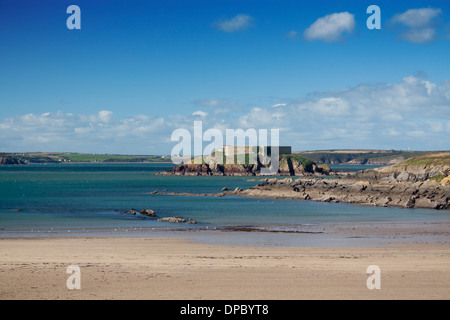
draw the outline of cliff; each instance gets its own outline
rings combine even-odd
[[[332,179],[312,178],[298,178],[294,180],[290,178],[280,180],[274,179],[268,179],[261,184],[238,193],[243,196],[309,200],[325,202],[339,202],[375,206],[396,206],[406,208],[450,209],[450,152],[441,152],[435,154],[415,157],[389,167],[380,168],[361,171],[356,174],[345,177]]]
[[[0,165],[21,165],[25,164],[25,162],[19,158],[15,157],[8,156],[10,157],[0,157]]]
[[[429,151],[413,151],[391,150],[366,150],[362,149],[360,150],[326,150],[306,151],[294,152],[294,154],[301,156],[315,162],[317,164],[344,164],[367,165],[392,165],[397,164],[407,159],[414,157],[434,153]]]
[[[235,176],[253,176],[260,175],[263,166],[261,163],[253,164],[217,164],[209,158],[206,158],[206,162],[202,164],[195,164],[191,163],[178,165],[168,170],[161,172],[155,174],[160,175],[188,175],[192,176],[201,175],[212,175]],[[280,155],[279,167],[277,175],[301,176],[322,175],[327,175],[331,173],[331,169],[325,165],[318,166],[313,162],[302,157],[293,155]]]
[[[439,152],[437,153],[424,155],[411,158],[401,162],[395,165],[373,169],[370,169],[358,172],[354,177],[356,179],[368,179],[376,181],[395,182],[423,182],[430,179],[438,181],[438,182],[450,175],[450,152]]]

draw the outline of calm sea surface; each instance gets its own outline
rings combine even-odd
[[[323,224],[345,224],[359,222],[399,223],[422,222],[449,222],[450,218],[448,211],[353,206],[346,204],[323,203],[310,201],[258,199],[232,196],[220,197],[202,197],[176,196],[148,193],[154,191],[201,193],[218,193],[225,186],[233,189],[237,187],[247,188],[259,183],[255,181],[247,181],[253,177],[215,177],[159,176],[152,173],[170,168],[173,164],[62,164],[54,165],[0,166],[0,237],[42,237],[82,235],[103,235],[110,236],[127,234],[152,236],[152,232],[171,231],[182,229],[192,231],[203,229],[220,230],[235,227],[253,227],[265,230],[284,231],[303,230],[309,226],[319,226]],[[197,221],[196,225],[162,223],[153,218],[147,218],[139,214],[133,216],[122,212],[131,209],[153,209],[159,217],[179,216],[191,218]],[[368,168],[368,166],[351,166],[341,167],[333,166],[333,169],[356,170]]]

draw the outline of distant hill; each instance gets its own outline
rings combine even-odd
[[[294,152],[289,156],[296,161],[302,163],[306,166],[311,164],[309,162],[319,165],[327,164],[362,164],[393,165],[414,157],[436,153],[436,151],[412,151],[390,150],[358,150],[323,150]],[[55,163],[124,163],[129,162],[141,163],[160,162],[171,163],[171,156],[153,155],[135,155],[101,154],[73,153],[64,152],[30,152],[26,153],[0,153],[0,164]],[[281,165],[285,164],[282,161]]]
[[[437,151],[413,151],[391,150],[318,150],[314,151],[310,151],[292,152],[314,162],[318,164],[358,164],[367,165],[371,164],[376,165],[390,165],[397,164],[407,159],[418,156],[434,153]]]
[[[148,155],[126,155],[104,154],[65,153],[55,153],[35,152],[33,153],[0,153],[0,164],[20,164],[53,163],[123,163],[127,162],[138,163],[163,162],[171,162],[170,156]]]

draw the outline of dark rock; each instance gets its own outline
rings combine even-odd
[[[22,159],[12,156],[8,156],[6,157],[0,157],[0,165],[22,165],[26,164]]]
[[[413,208],[415,206],[416,198],[412,197],[407,201],[407,203],[405,205],[406,208]]]
[[[144,209],[138,212],[141,213],[139,214],[145,215],[149,217],[156,217],[156,215],[154,211],[155,210],[148,209]]]
[[[193,176],[200,175],[212,175],[212,171],[211,170],[207,164],[181,164],[170,169],[157,174],[166,175],[189,175]]]

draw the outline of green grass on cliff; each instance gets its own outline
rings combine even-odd
[[[450,152],[439,152],[431,154],[430,154],[414,157],[403,161],[393,166],[396,167],[408,166],[431,165],[449,165],[450,167]]]
[[[284,154],[280,155],[280,161],[286,160],[287,161],[289,159],[299,162],[301,162],[305,168],[309,166],[311,166],[315,164],[316,163],[312,161],[299,155],[291,154]]]
[[[318,150],[316,151],[305,151],[295,152],[293,153],[306,158],[318,164],[345,164],[352,161],[363,164],[385,163],[389,163],[393,161],[399,161],[417,156],[428,154],[433,152],[421,151],[413,151],[391,150]]]
[[[443,174],[439,174],[439,175],[434,176],[428,179],[433,180],[439,183],[445,178],[447,177]]]

